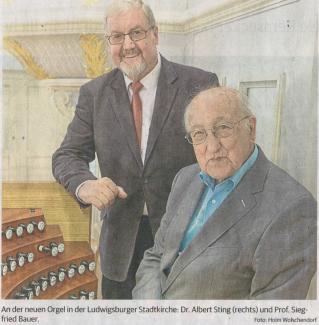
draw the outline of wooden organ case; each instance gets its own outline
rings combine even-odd
[[[95,299],[97,295],[97,278],[95,274],[95,258],[88,242],[70,241],[65,243],[60,227],[56,225],[46,225],[42,209],[36,208],[24,209],[8,208],[2,210],[2,253],[1,272],[2,286],[1,295],[2,299]]]

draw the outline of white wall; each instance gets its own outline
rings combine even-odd
[[[165,57],[170,60],[178,63],[185,64],[185,52],[187,48],[186,39],[187,36],[183,34],[173,33],[160,33],[159,38],[159,44],[158,48],[161,54]]]
[[[61,82],[39,81],[34,79],[21,70],[14,71],[5,71],[3,75],[3,104],[4,108],[2,114],[3,121],[2,136],[3,141],[2,154],[2,177],[3,181],[18,181],[22,182],[35,181],[54,181],[51,170],[51,158],[53,153],[60,144],[65,134],[67,126],[73,116],[79,87],[83,80],[76,81],[72,84],[63,81],[61,86]]]
[[[283,101],[281,119],[281,131],[278,164],[290,173],[315,194],[317,179],[316,175],[317,127],[316,95],[317,83],[317,68],[314,57],[317,46],[316,20],[317,2],[312,0],[304,0],[231,22],[218,27],[188,35],[185,62],[217,73],[220,78],[226,77],[226,85],[237,88],[241,81],[278,80],[281,75],[286,74],[286,84],[283,95]],[[271,131],[263,124],[264,112],[257,110],[257,128],[259,133]],[[259,106],[264,107],[265,102],[261,102]]]

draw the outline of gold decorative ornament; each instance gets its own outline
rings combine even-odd
[[[100,1],[101,0],[84,0],[84,5],[88,7],[94,6],[94,5]]]
[[[81,47],[83,51],[85,63],[85,67],[86,73],[87,78],[94,78],[103,74],[111,70],[111,68],[107,65],[106,60],[105,42],[101,38],[94,34],[80,35],[80,41]]]
[[[13,0],[3,0],[4,5],[6,6],[10,6],[12,4]]]
[[[25,48],[17,41],[13,39],[6,37],[5,37],[3,41],[4,48],[6,49],[20,61],[25,68],[27,72],[37,79],[41,80],[50,78],[49,74],[38,64],[36,62],[30,51]]]

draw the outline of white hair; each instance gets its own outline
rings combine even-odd
[[[129,10],[132,9],[141,8],[144,13],[150,25],[150,27],[154,27],[156,26],[156,22],[154,16],[154,15],[150,7],[141,0],[114,0],[106,7],[105,19],[104,24],[105,22],[105,32],[107,25],[106,27],[108,17],[120,14]]]
[[[190,111],[196,107],[195,103],[199,97],[206,96],[212,97],[221,96],[225,97],[225,105],[230,105],[234,107],[238,114],[238,118],[249,117],[253,117],[254,115],[250,109],[248,102],[248,98],[246,94],[232,88],[226,87],[209,87],[209,88],[202,90],[193,97],[187,106],[185,110],[184,117],[184,125],[187,132],[189,129],[189,117]],[[249,127],[249,120],[243,122],[245,127]]]

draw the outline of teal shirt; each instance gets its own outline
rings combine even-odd
[[[184,236],[179,249],[180,252],[186,249],[192,240],[205,224],[209,217],[212,217],[214,213],[222,203],[234,189],[238,184],[242,178],[255,162],[258,156],[258,147],[255,145],[254,151],[241,167],[230,177],[221,182],[216,184],[216,180],[203,172],[199,172],[199,177],[206,187],[204,191],[197,207],[192,217]]]

